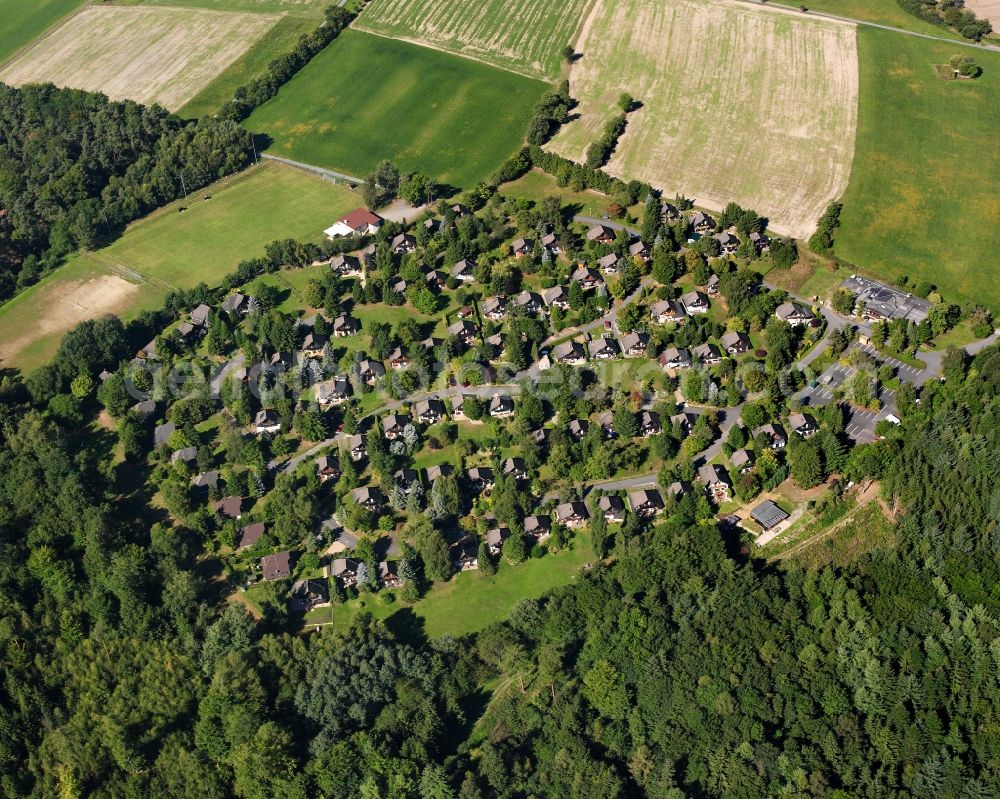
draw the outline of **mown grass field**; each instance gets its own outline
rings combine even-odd
[[[13,56],[17,51],[26,46],[66,15],[83,5],[85,0],[21,0],[0,0],[0,65]]]
[[[366,7],[358,22],[358,27],[375,33],[422,43],[531,76],[549,79],[558,78],[563,48],[571,42],[593,0],[515,0],[377,0]]]
[[[1000,123],[1000,55],[984,52],[973,53],[985,72],[976,81],[943,81],[936,76],[932,65],[945,62],[958,48],[945,44],[868,28],[858,28],[861,80],[857,150],[835,247],[841,257],[867,271],[890,279],[901,274],[938,285],[948,299],[981,302],[1000,312],[1000,285],[996,280],[995,259],[1000,250],[1000,191],[1000,151],[995,142]]]
[[[0,74],[0,79],[12,85],[50,81],[56,85],[103,92],[113,99],[132,99],[145,104],[158,103],[171,110],[181,107],[239,58],[279,20],[276,15],[171,8],[92,6],[80,12],[11,62]]]
[[[278,238],[292,237],[302,240],[320,240],[324,228],[361,202],[351,190],[297,170],[268,162],[200,191],[184,201],[174,203],[133,224],[120,239],[102,250],[80,255],[32,288],[0,307],[0,362],[27,370],[44,362],[55,352],[62,334],[82,320],[113,312],[127,320],[143,310],[160,306],[170,286],[185,288],[204,282],[213,286],[241,260],[261,254],[266,243]],[[132,271],[149,280],[128,279]],[[182,204],[188,207],[182,214],[178,210]]]
[[[306,15],[321,19],[323,10],[336,0],[141,0],[137,3],[131,0],[130,4],[139,4],[151,6],[172,6],[198,8],[223,11],[272,12],[285,12]]]
[[[805,3],[810,11],[818,11],[883,25],[887,25],[939,37],[960,39],[963,38],[945,28],[930,24],[907,12],[894,0],[814,0]]]
[[[810,233],[827,203],[842,194],[850,174],[856,119],[857,73],[854,26],[728,0],[599,0],[576,45],[582,56],[570,70],[571,95],[579,99],[579,118],[565,126],[549,145],[555,152],[581,162],[589,145],[600,138],[607,120],[620,112],[615,102],[624,90],[643,105],[629,115],[627,128],[606,168],[617,177],[645,180],[670,196],[681,191],[703,207],[720,209],[733,200],[768,217],[772,230],[802,238]]]
[[[387,158],[404,170],[418,170],[454,186],[470,186],[487,177],[520,145],[533,106],[545,88],[545,84],[445,53],[348,29],[283,87],[275,98],[259,108],[246,122],[248,129],[272,137],[271,152],[307,163],[317,164],[358,176],[366,175],[381,159]]]
[[[269,63],[279,55],[294,49],[299,37],[316,29],[317,19],[299,14],[285,14],[250,48],[181,108],[177,112],[181,117],[194,118],[217,113],[224,103],[231,98],[238,87],[249,82],[265,71]]]

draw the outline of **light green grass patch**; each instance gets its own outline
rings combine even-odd
[[[138,4],[155,6],[175,6],[224,11],[265,12],[285,12],[321,18],[324,10],[337,0],[139,0]],[[137,4],[132,0],[127,4]]]
[[[907,12],[894,0],[816,0],[806,3],[810,11],[819,11],[882,25],[886,25],[929,35],[949,38],[962,39],[959,35],[953,33],[946,28],[930,24]]]
[[[975,81],[941,81],[932,65],[946,62],[957,49],[947,44],[869,28],[858,28],[861,76],[857,153],[834,246],[839,257],[889,281],[902,274],[937,285],[948,300],[980,302],[1000,311],[1000,284],[995,279],[995,258],[1000,249],[1000,191],[1000,149],[994,145],[1000,124],[1000,55],[984,51],[974,54],[985,72]]]
[[[357,24],[360,28],[384,35],[418,42],[530,76],[551,79],[558,77],[563,48],[573,39],[591,4],[592,0],[463,0],[377,0],[366,7]]]
[[[544,84],[445,53],[348,29],[309,63],[273,99],[256,110],[246,122],[247,127],[274,140],[270,150],[276,154],[360,176],[369,173],[380,160],[388,158],[403,170],[418,171],[455,186],[470,186],[488,177],[520,144],[533,106],[545,88]]]
[[[85,0],[0,0],[0,65],[6,61],[61,19],[84,4]]]

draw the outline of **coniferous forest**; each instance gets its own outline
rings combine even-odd
[[[143,520],[141,491],[126,496],[101,428],[85,428],[36,403],[18,377],[3,377],[0,446],[0,795],[7,797],[421,797],[732,797],[980,799],[1000,791],[1000,596],[996,591],[1000,526],[1000,352],[995,346],[966,364],[951,364],[946,382],[925,385],[920,402],[902,405],[903,426],[851,456],[859,477],[880,479],[885,501],[898,509],[893,548],[874,550],[845,567],[813,570],[746,559],[716,524],[677,512],[553,595],[517,604],[507,620],[466,638],[432,640],[361,617],[349,631],[295,636],[251,619],[240,606],[226,603],[203,573],[196,533]],[[99,343],[77,333],[60,358],[100,359]]]

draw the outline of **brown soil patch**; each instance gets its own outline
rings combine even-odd
[[[7,362],[23,349],[43,337],[62,334],[85,320],[116,313],[140,290],[140,286],[115,275],[102,275],[82,280],[69,282],[55,282],[34,299],[40,309],[45,309],[32,322],[20,329],[17,335],[6,337],[0,341],[0,362]]]

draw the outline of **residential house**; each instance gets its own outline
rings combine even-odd
[[[468,346],[474,343],[478,332],[476,326],[469,322],[464,320],[459,320],[449,326],[447,329],[449,336],[457,338],[464,344]]]
[[[606,495],[599,498],[597,504],[598,509],[608,523],[623,523],[625,516],[625,506],[621,498],[616,495]]]
[[[288,550],[271,554],[266,556],[261,559],[262,578],[267,581],[281,580],[289,577],[291,573],[291,554]]]
[[[419,470],[408,468],[404,468],[396,471],[393,476],[395,485],[408,494],[418,487],[422,485]]]
[[[303,341],[302,350],[303,355],[308,358],[318,358],[323,356],[324,350],[327,344],[327,336],[310,331],[305,337]]]
[[[546,306],[559,308],[566,311],[569,307],[569,299],[566,290],[561,286],[555,286],[544,291],[542,296]]]
[[[642,357],[646,355],[650,339],[648,333],[641,331],[636,331],[622,336],[621,343],[621,347],[627,357]]]
[[[362,435],[350,435],[346,441],[346,447],[350,457],[353,462],[357,462],[363,460],[367,455],[367,450]]]
[[[471,210],[465,205],[456,203],[451,206],[450,209],[456,217],[460,218],[465,216],[471,213]]]
[[[815,316],[812,311],[799,303],[791,302],[784,302],[775,309],[775,316],[780,319],[795,327],[811,324],[815,320]]]
[[[386,372],[384,365],[379,361],[365,358],[358,363],[358,374],[360,379],[369,386],[374,385],[377,381],[385,376]]]
[[[544,308],[544,304],[541,295],[535,292],[526,290],[519,293],[514,299],[514,305],[523,311],[527,314],[536,314]]]
[[[524,238],[517,238],[512,244],[512,252],[513,256],[518,258],[530,255],[533,249],[533,242]]]
[[[371,512],[377,512],[381,511],[385,503],[383,495],[380,489],[376,486],[364,486],[352,490],[351,495],[355,503],[359,506]]]
[[[276,410],[269,409],[263,409],[256,414],[255,419],[254,426],[256,434],[275,434],[280,432],[282,427],[280,417]]]
[[[719,292],[719,287],[720,279],[717,274],[713,273],[709,278],[706,284],[706,291],[711,296],[716,296]]]
[[[765,500],[753,508],[750,512],[751,518],[760,525],[764,532],[768,532],[776,527],[782,522],[789,518],[788,514],[771,500]]]
[[[201,303],[191,312],[189,317],[192,324],[199,326],[204,328],[208,326],[210,315],[212,309],[207,304]]]
[[[578,441],[583,439],[589,431],[589,421],[585,419],[574,419],[569,422],[568,431],[571,437]]]
[[[791,413],[788,418],[788,422],[793,431],[803,438],[808,438],[815,434],[818,430],[818,426],[815,420],[811,415],[802,413]]]
[[[464,411],[464,395],[453,395],[450,400],[451,408],[451,416],[456,420],[465,420],[467,417]]]
[[[461,259],[455,263],[451,270],[451,277],[460,282],[469,282],[474,281],[474,272],[476,265],[474,261],[467,259]]]
[[[719,242],[721,253],[724,255],[731,255],[736,253],[740,243],[739,238],[731,232],[727,231],[712,235],[714,239]]]
[[[572,273],[571,280],[578,283],[583,290],[590,290],[602,285],[604,282],[599,273],[595,270],[585,266],[580,266]]]
[[[198,450],[197,447],[192,446],[183,448],[172,453],[171,458],[172,463],[184,462],[185,463],[190,463],[196,460]]]
[[[246,314],[249,309],[249,298],[241,293],[237,292],[227,296],[220,306],[221,310],[231,316]]]
[[[189,322],[183,322],[175,329],[179,338],[185,345],[189,345],[203,336],[206,332],[204,328],[195,325]]]
[[[661,217],[666,224],[674,224],[681,220],[681,213],[679,209],[671,203],[663,202],[661,205]]]
[[[387,560],[378,562],[378,578],[379,584],[382,589],[394,589],[402,586],[402,581],[399,575],[398,570],[397,562]]]
[[[662,433],[662,426],[659,414],[652,411],[643,411],[639,417],[639,429],[641,437],[648,437]]]
[[[330,576],[338,580],[343,587],[350,587],[355,585],[357,581],[357,573],[360,561],[354,558],[347,557],[332,559],[330,566]]]
[[[686,292],[680,299],[688,315],[707,313],[710,307],[709,301],[706,295],[699,291]]]
[[[692,355],[703,365],[708,366],[715,365],[721,362],[723,356],[721,350],[714,343],[706,343],[692,347]]]
[[[492,555],[498,555],[502,548],[503,542],[512,535],[508,527],[502,526],[498,526],[487,531],[485,540]]]
[[[157,403],[151,399],[138,402],[131,406],[130,411],[139,422],[145,422],[156,413]]]
[[[599,271],[611,275],[619,273],[619,257],[616,253],[612,252],[597,259],[597,264]]]
[[[772,449],[776,450],[784,448],[787,443],[787,437],[783,429],[778,425],[769,423],[762,426],[754,431],[754,437],[762,436],[769,442],[768,446]]]
[[[168,422],[157,426],[154,430],[154,447],[157,448],[167,445],[169,437],[171,436],[176,429],[176,425],[172,422]]]
[[[443,290],[446,286],[449,276],[447,273],[440,270],[429,270],[425,276],[428,286],[431,290],[438,291]]]
[[[435,424],[443,418],[445,411],[444,404],[440,399],[434,398],[430,398],[416,402],[413,411],[417,419],[420,423],[430,425]]]
[[[294,357],[292,353],[279,351],[272,354],[268,362],[269,369],[273,371],[286,371],[290,369],[294,366]]]
[[[628,246],[628,252],[631,257],[638,259],[644,262],[648,262],[651,256],[648,248],[645,243],[640,240],[636,240]]]
[[[462,541],[452,548],[452,562],[457,571],[463,571],[478,569],[478,548],[474,542],[468,541]]]
[[[721,337],[720,342],[722,346],[729,354],[735,356],[747,352],[751,347],[751,341],[744,333],[737,331],[731,331],[726,333]]]
[[[749,234],[748,240],[755,248],[758,253],[761,253],[769,251],[770,245],[770,240],[767,235],[756,231],[754,231]]]
[[[433,484],[438,478],[451,476],[455,473],[455,469],[451,464],[446,463],[428,467],[427,472],[428,483]]]
[[[698,211],[690,216],[690,223],[695,232],[701,235],[706,235],[716,228],[716,221],[710,216],[700,211]]]
[[[397,347],[388,355],[388,361],[390,368],[397,371],[407,368],[411,363],[409,356],[405,353],[401,347]]]
[[[396,294],[401,295],[405,295],[409,287],[408,281],[402,278],[396,277],[390,284],[390,289]]]
[[[336,337],[344,337],[356,334],[360,331],[361,325],[359,321],[353,317],[345,314],[337,317],[333,323],[333,335]]]
[[[257,522],[245,526],[241,528],[237,546],[238,551],[247,549],[257,544],[267,531],[267,525],[263,522]]]
[[[484,317],[492,321],[501,321],[506,315],[506,303],[505,298],[494,296],[484,299],[481,305],[481,312]]]
[[[502,468],[502,474],[506,477],[511,477],[519,481],[527,479],[528,473],[524,460],[518,457],[511,457],[503,461]]]
[[[330,267],[334,272],[342,277],[347,277],[360,276],[362,273],[362,266],[360,261],[356,256],[342,254],[332,258],[330,262]]]
[[[345,375],[340,375],[333,379],[316,385],[316,398],[318,403],[322,406],[337,406],[347,401],[351,396],[352,392],[350,383]]]
[[[670,422],[672,426],[677,426],[682,435],[688,435],[696,424],[698,419],[698,415],[690,412],[681,412],[670,417]]]
[[[617,437],[617,432],[614,427],[614,413],[609,409],[598,414],[597,421],[601,428],[603,437],[610,440]]]
[[[444,343],[442,339],[432,336],[418,343],[424,350],[430,353],[434,351]]]
[[[651,317],[657,324],[680,323],[684,321],[686,314],[683,306],[675,300],[665,299],[654,303],[651,309]]]
[[[491,491],[495,483],[494,475],[492,469],[484,466],[485,467],[472,467],[467,471],[466,476],[471,486],[479,493]]]
[[[240,520],[244,509],[244,500],[238,496],[227,496],[213,503],[213,510],[218,513],[229,518]]]
[[[645,518],[649,518],[662,512],[664,508],[663,498],[657,490],[651,489],[640,489],[628,493],[628,503],[632,511],[638,515]]]
[[[441,225],[440,221],[434,218],[428,218],[422,223],[424,228],[428,234],[433,235],[439,231]]]
[[[547,515],[532,515],[524,518],[522,525],[526,536],[530,537],[539,543],[547,539],[551,533],[551,518]]]
[[[605,243],[612,243],[615,239],[615,231],[611,228],[603,224],[599,224],[590,228],[585,235],[587,241]]]
[[[377,215],[363,208],[356,208],[323,232],[331,240],[338,237],[357,235],[371,235],[377,232],[383,223],[383,219]]]
[[[741,474],[744,474],[752,470],[755,460],[753,450],[741,449],[733,451],[730,457],[730,462],[734,470]]]
[[[157,360],[156,341],[157,340],[153,339],[141,348],[138,352],[138,357],[141,359]]]
[[[191,486],[195,489],[208,490],[217,488],[220,476],[220,473],[216,470],[211,470],[194,475],[191,479]]]
[[[699,468],[698,473],[699,480],[704,484],[707,494],[715,503],[720,504],[729,500],[730,492],[729,478],[723,467],[709,463]]]
[[[578,365],[585,362],[585,357],[583,348],[581,344],[574,340],[559,343],[551,350],[551,356],[552,360],[562,363],[573,365]]]
[[[692,490],[692,488],[688,483],[681,481],[673,481],[665,490],[667,497],[672,499],[675,501],[681,499],[685,494],[689,494]]]
[[[617,342],[613,339],[607,336],[599,336],[588,342],[588,351],[591,358],[598,360],[609,360],[618,357],[620,353]]]
[[[456,316],[461,320],[466,320],[471,319],[475,317],[475,313],[474,309],[470,306],[461,306],[456,312]]]
[[[390,246],[393,254],[400,255],[413,252],[416,245],[416,241],[414,237],[407,233],[401,233],[392,238]]]
[[[686,368],[690,367],[692,363],[692,359],[690,351],[685,348],[669,347],[659,356],[658,361],[663,369],[671,369]]]
[[[555,510],[556,521],[561,524],[569,528],[578,528],[583,526],[589,520],[589,513],[583,502],[577,501],[558,504]]]
[[[326,482],[332,479],[338,479],[341,473],[339,465],[339,460],[335,457],[327,455],[323,455],[315,460],[316,472],[321,482]]]
[[[548,250],[550,254],[557,255],[561,252],[557,235],[554,233],[550,233],[540,238],[540,244],[544,249]]]
[[[388,440],[394,440],[402,436],[406,425],[410,422],[409,417],[399,414],[390,414],[382,419],[382,428],[384,437]]]
[[[293,610],[301,612],[308,612],[316,608],[329,606],[330,602],[328,582],[322,579],[310,578],[294,582],[290,594],[290,605]]]
[[[511,416],[514,411],[514,401],[509,395],[496,395],[491,398],[488,408],[489,415],[494,418],[505,418]]]

